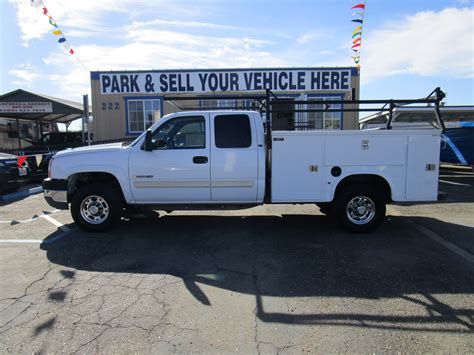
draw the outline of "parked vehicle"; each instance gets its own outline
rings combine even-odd
[[[43,135],[38,141],[33,143],[33,145],[24,148],[23,151],[26,154],[37,154],[48,153],[52,151],[57,151],[62,150],[68,148],[72,148],[81,146],[85,143],[82,139],[82,131],[64,132],[57,132],[49,132]],[[91,135],[91,141],[92,139],[92,133]]]
[[[29,173],[29,169],[28,164],[25,160],[19,167],[18,164],[18,157],[16,156],[4,153],[0,153],[0,193],[11,192],[18,190],[24,183],[28,181]]]
[[[59,152],[50,160],[49,177],[43,184],[45,198],[52,207],[67,209],[69,204],[74,221],[83,229],[94,231],[105,231],[119,219],[125,208],[142,207],[168,211],[183,209],[237,209],[269,203],[300,204],[318,204],[323,212],[334,214],[341,226],[353,232],[366,232],[375,230],[384,220],[386,204],[395,201],[436,201],[438,196],[438,182],[440,137],[443,125],[440,116],[433,111],[433,126],[424,129],[345,131],[271,131],[269,119],[266,135],[261,115],[257,112],[241,111],[196,111],[174,113],[164,117],[130,144],[113,144],[77,148]]]

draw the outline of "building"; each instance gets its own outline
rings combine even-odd
[[[6,150],[11,149],[16,149],[20,150],[31,145],[39,142],[45,133],[54,132],[58,132],[58,123],[62,123],[66,125],[66,130],[71,122],[83,116],[83,104],[63,99],[30,92],[20,89],[16,90],[0,95],[0,149]]]
[[[265,90],[270,89],[280,100],[273,116],[274,125],[278,122],[291,122],[296,129],[358,129],[358,112],[294,112],[291,101],[316,99],[325,101],[358,99],[360,83],[358,69],[350,67],[340,68],[296,68],[232,69],[178,70],[123,71],[101,71],[91,72],[92,107],[94,114],[92,129],[96,140],[110,140],[136,136],[166,114],[182,110],[199,109],[258,109],[265,97]],[[317,106],[305,105],[307,109],[321,109]],[[331,108],[339,108],[339,105],[327,104]]]

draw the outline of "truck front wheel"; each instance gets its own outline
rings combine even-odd
[[[374,186],[362,184],[353,184],[345,186],[336,196],[336,205],[335,214],[336,218],[343,228],[351,232],[360,233],[371,232],[381,225],[385,217],[386,207],[386,203],[382,193],[377,190]]]
[[[122,202],[119,193],[112,186],[98,183],[87,185],[82,185],[73,196],[71,202],[71,214],[76,224],[82,229],[94,232],[101,232],[109,229],[120,219],[122,208]]]

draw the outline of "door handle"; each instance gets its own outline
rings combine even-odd
[[[193,157],[193,163],[196,164],[206,164],[208,161],[208,157],[204,156],[197,156]]]

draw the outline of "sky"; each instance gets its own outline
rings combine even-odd
[[[294,1],[268,0],[199,1],[131,0],[42,0],[63,31],[75,52],[71,57],[59,46],[46,16],[30,5],[30,0],[0,0],[1,23],[0,94],[20,88],[31,91],[82,102],[82,95],[90,92],[90,71],[97,70],[167,69],[265,67],[298,67],[351,66],[351,39],[353,28],[351,8],[358,0],[322,0]],[[450,105],[474,104],[474,0],[367,0],[361,48],[361,99],[416,98],[425,96],[439,85],[447,94],[446,103]]]

